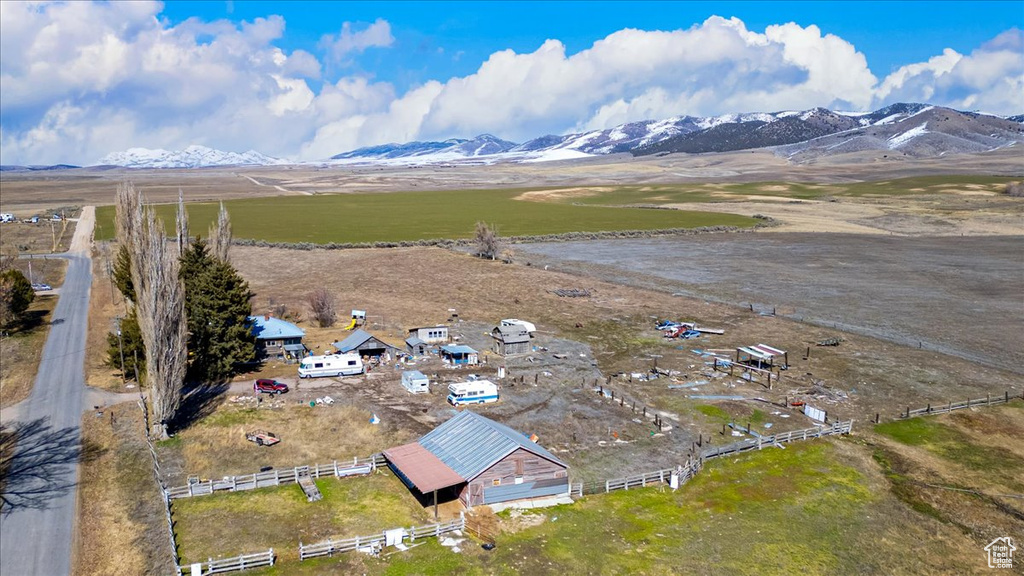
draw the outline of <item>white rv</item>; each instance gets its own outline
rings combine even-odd
[[[411,393],[429,393],[429,379],[421,372],[417,370],[411,371],[404,371],[402,375],[402,385]]]
[[[450,384],[448,388],[449,392],[447,399],[449,403],[456,407],[468,404],[479,404],[495,402],[499,399],[498,394],[497,385],[490,381],[486,380],[478,380],[466,382]]]
[[[536,331],[536,327],[533,323],[526,321],[518,319],[504,319],[500,321],[500,326],[515,326],[522,327],[532,337]]]
[[[298,373],[301,378],[346,376],[362,374],[365,369],[359,355],[354,353],[304,357],[299,364]]]

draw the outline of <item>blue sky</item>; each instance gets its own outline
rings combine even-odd
[[[468,137],[485,132],[518,142],[539,135],[598,129],[640,119],[823,107],[862,111],[898,101],[918,101],[1001,114],[1024,113],[1024,2],[353,2],[85,2],[28,4],[0,1],[0,160],[4,163],[93,163],[107,153],[132,147],[179,149],[194,143],[239,152],[250,149],[290,159],[319,159],[357,147],[399,141]]]
[[[691,27],[712,15],[740,18],[751,30],[763,30],[767,25],[794,22],[803,26],[812,25],[850,41],[866,56],[868,65],[876,75],[886,75],[904,64],[925,60],[947,47],[965,53],[1009,28],[1024,27],[1024,2],[1013,1],[981,2],[862,2],[801,1],[797,2],[496,2],[218,2],[173,2],[165,5],[161,15],[176,24],[188,18],[248,20],[280,13],[287,19],[286,33],[277,46],[314,52],[322,35],[336,32],[344,21],[367,25],[381,18],[390,23],[396,50],[370,51],[361,55],[355,64],[363,71],[404,89],[413,83],[472,74],[489,53],[510,48],[518,52],[531,52],[551,37],[562,41],[570,54],[589,48],[593,42],[621,29],[666,30]]]

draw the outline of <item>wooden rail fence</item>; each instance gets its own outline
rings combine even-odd
[[[618,490],[627,490],[631,488],[644,487],[660,484],[671,484],[673,475],[676,477],[677,486],[681,486],[694,477],[704,467],[701,459],[689,461],[684,465],[673,468],[669,468],[627,477],[588,483],[575,483],[570,485],[570,497],[581,497],[587,494],[607,493]]]
[[[330,539],[318,543],[305,545],[300,542],[299,547],[299,554],[300,560],[352,551],[362,548],[375,547],[383,547],[387,540],[387,530],[382,533],[370,536],[357,536],[353,538],[334,540]],[[434,537],[465,528],[465,518],[460,518],[448,522],[408,528],[402,528],[404,534],[400,540],[404,540],[407,536],[411,542],[419,538]]]
[[[899,416],[902,418],[908,418],[916,416],[939,414],[948,413],[957,410],[965,409],[980,406],[989,406],[1008,403],[1011,400],[1019,398],[1024,399],[1024,391],[1019,395],[1010,395],[1009,391],[1005,391],[1003,396],[998,395],[994,397],[989,393],[985,398],[972,399],[956,402],[950,401],[946,404],[938,404],[934,406],[928,403],[927,407],[911,410],[908,406],[906,411]]]
[[[275,556],[272,548],[264,552],[241,555],[236,557],[224,559],[210,559],[205,562],[194,563],[184,566],[178,566],[178,576],[204,576],[242,570],[259,567],[274,566]]]
[[[335,461],[329,464],[319,464],[308,466],[299,466],[288,469],[279,469],[251,474],[225,477],[219,480],[210,480],[166,489],[169,500],[213,494],[218,491],[240,491],[286,484],[297,483],[302,476],[309,476],[315,479],[326,476],[340,477],[370,474],[379,467],[387,464],[382,454],[376,454],[368,458],[361,459],[355,458],[350,462],[341,462]]]
[[[701,454],[702,459],[708,459],[751,450],[759,450],[764,447],[800,440],[804,440],[833,435],[848,434],[852,431],[852,419],[844,422],[836,422],[829,426],[823,426],[774,434],[745,440],[724,446],[705,448]]]

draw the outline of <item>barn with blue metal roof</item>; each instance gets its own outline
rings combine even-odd
[[[466,410],[434,429],[416,442],[384,451],[390,467],[410,488],[423,495],[433,494],[435,499],[439,490],[457,497],[466,507],[562,495],[569,492],[568,466],[522,433],[471,411]]]

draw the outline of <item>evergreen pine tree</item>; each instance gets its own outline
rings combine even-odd
[[[118,252],[112,273],[114,282],[120,293],[128,300],[135,302],[136,298],[131,272],[131,260],[130,253],[126,244],[121,243]]]
[[[122,319],[120,326],[121,331],[120,342],[116,332],[108,333],[107,338],[108,345],[107,358],[107,365],[120,371],[123,351],[124,377],[133,379],[137,381],[145,374],[145,348],[135,308],[133,307],[127,316]]]
[[[252,294],[247,283],[230,264],[214,257],[203,240],[198,239],[187,247],[182,255],[180,273],[185,286],[185,307],[189,331],[188,348],[190,355],[188,379],[195,382],[218,382],[233,375],[238,364],[255,361],[255,341],[248,324]]]

